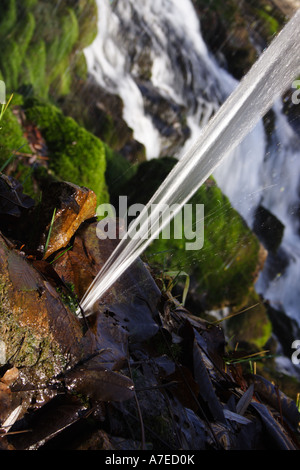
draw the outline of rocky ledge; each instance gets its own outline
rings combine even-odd
[[[28,241],[0,233],[0,359],[0,414],[1,426],[0,445],[2,449],[20,450],[39,449],[92,449],[110,450],[147,449],[172,451],[178,449],[299,449],[298,428],[300,415],[294,401],[266,379],[245,369],[245,353],[229,350],[222,328],[216,323],[203,320],[184,308],[161,283],[139,258],[94,307],[93,313],[86,318],[77,316],[78,301],[115,247],[116,241],[98,239],[96,232],[97,221],[93,216],[93,198],[88,190],[62,182],[56,189],[60,188],[60,208],[51,226],[45,221],[45,234],[53,227],[53,251],[47,252],[43,243],[28,247]],[[36,207],[28,203],[15,218],[16,233],[21,234],[20,227],[36,216]],[[65,202],[69,200],[70,228],[64,232],[69,236],[59,237],[58,229],[66,223]],[[55,211],[47,197],[42,204],[48,200],[50,214]]]

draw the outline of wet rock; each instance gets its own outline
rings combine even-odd
[[[289,256],[284,249],[280,246],[276,252],[269,252],[264,265],[264,270],[261,274],[261,280],[260,278],[261,285],[267,286],[271,281],[276,279],[283,275],[287,269],[290,263]]]
[[[253,229],[256,234],[268,251],[276,252],[281,243],[284,231],[284,226],[276,216],[263,206],[259,206],[255,212],[255,216]]]
[[[273,332],[277,339],[280,344],[283,353],[286,357],[291,358],[292,351],[291,346],[295,338],[300,338],[300,328],[296,320],[290,317],[284,312],[273,308],[269,305],[267,305],[267,309],[268,315],[272,322]]]
[[[211,8],[207,6],[207,2],[202,0],[193,0],[194,5],[199,16],[203,36],[211,51],[218,57],[222,56],[225,58],[226,64],[229,70],[237,79],[241,78],[254,62],[256,58],[256,51],[250,39],[245,22],[245,18],[241,17],[238,6],[234,2],[230,2],[220,5],[215,5]]]
[[[232,312],[238,314],[225,322],[225,327],[228,338],[234,338],[234,342],[242,344],[249,350],[262,350],[270,338],[272,333],[272,324],[268,316],[266,308],[256,293],[252,292],[248,297],[247,302],[243,305],[233,309]],[[239,315],[238,312],[242,312]]]
[[[64,368],[81,359],[84,353],[90,352],[88,341],[84,334],[84,330],[80,322],[63,302],[57,291],[30,263],[24,256],[11,248],[0,234],[0,339],[5,344],[6,360],[13,363],[15,367],[22,369],[22,374],[29,380],[37,381],[40,385],[53,376],[61,372]]]
[[[157,314],[157,305],[161,294],[148,270],[139,258],[115,283],[102,297],[94,308],[97,313],[93,326],[94,330],[99,332],[95,335],[104,342],[112,342],[121,346],[120,357],[124,354],[124,336],[129,335],[132,341],[142,341],[154,335],[158,327],[153,317]],[[72,248],[53,263],[55,270],[65,283],[74,285],[76,295],[81,299],[104,264],[117,245],[118,240],[102,239],[97,238],[97,222],[84,224],[75,236]]]
[[[187,139],[190,137],[190,130],[186,122],[186,109],[171,100],[164,97],[161,94],[150,82],[146,81],[137,83],[142,94],[144,103],[145,111],[152,118],[152,122],[159,132],[161,139],[161,147],[160,157],[176,154],[176,151],[182,147]]]
[[[277,1],[275,2],[269,0],[253,2],[240,2],[236,0],[232,0],[225,2],[220,2],[213,0],[209,3],[205,0],[193,0],[194,5],[199,15],[203,37],[211,50],[218,58],[221,56],[225,59],[227,67],[231,74],[240,80],[255,62],[257,58],[257,51],[261,52],[271,41],[274,36],[286,22],[286,2]]]

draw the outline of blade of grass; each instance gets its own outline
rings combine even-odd
[[[211,324],[216,325],[217,325],[233,317],[241,314],[253,308],[254,308],[260,304],[258,303],[255,304],[242,310],[238,312],[236,312],[225,317],[219,320],[213,321],[215,322],[210,322]]]
[[[273,355],[267,355],[265,354],[269,352],[269,350],[266,350],[255,353],[235,359],[226,359],[226,361],[228,364],[232,364],[248,362],[250,363],[254,361],[255,362],[259,360],[260,359],[273,357]]]
[[[54,263],[56,261],[68,251],[72,248],[74,247],[72,246],[70,246],[61,253],[54,259],[48,264],[50,264]]]
[[[182,271],[168,271],[163,274],[168,275],[174,278],[171,284],[173,284],[174,285],[176,281],[179,276],[185,276],[186,278],[185,284],[182,297],[182,301],[181,303],[184,307],[190,284],[190,277],[186,272]]]
[[[47,251],[51,235],[51,234],[53,227],[54,222],[56,213],[56,207],[53,212],[52,218],[48,234],[44,250],[44,257]]]
[[[0,122],[1,120],[3,117],[3,116],[5,113],[13,97],[13,94],[12,94],[9,99],[7,103],[2,105],[0,116]]]

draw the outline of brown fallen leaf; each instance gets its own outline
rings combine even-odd
[[[10,388],[5,384],[1,382],[0,383],[0,420],[1,424],[4,422],[8,415],[11,410],[12,398],[12,396]]]
[[[132,380],[118,372],[114,372],[101,366],[97,365],[97,361],[92,360],[66,373],[63,380],[66,389],[70,392],[83,395],[94,403],[100,402],[115,401],[119,402],[134,398],[134,385]]]
[[[12,385],[19,376],[19,370],[14,365],[12,368],[8,369],[0,380],[1,380],[1,382],[9,386]]]

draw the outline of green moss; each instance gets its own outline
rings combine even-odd
[[[1,122],[0,139],[0,167],[13,155],[11,154],[16,151],[22,147],[21,151],[24,153],[31,153],[27,140],[24,137],[22,128],[19,123],[17,117],[15,116],[10,108],[8,108]]]
[[[59,2],[55,5],[45,0],[38,1],[34,0],[16,0],[10,1],[4,0],[0,6],[0,73],[6,83],[8,92],[12,92],[25,85],[32,85],[35,94],[44,98],[49,95],[59,97],[69,92],[75,76],[75,70],[78,65],[78,56],[91,42],[97,35],[97,5],[95,0],[70,0],[63,2]],[[81,54],[81,71],[84,67],[83,62],[84,58]]]
[[[36,94],[41,97],[47,97],[48,93],[48,85],[46,82],[46,49],[45,44],[41,39],[41,41],[34,43],[30,48],[24,59],[24,72],[23,81],[27,84],[31,84]]]
[[[98,14],[97,5],[95,0],[77,0],[76,10],[77,16],[79,19],[79,37],[77,45],[78,48],[83,49],[85,48],[93,42],[97,35],[97,24]]]
[[[205,217],[204,222],[204,245],[200,250],[192,251],[185,251],[186,239],[178,240],[173,239],[169,240],[155,240],[147,251],[148,256],[153,255],[148,259],[158,260],[164,258],[165,269],[175,271],[184,271],[197,279],[197,290],[205,296],[207,306],[212,307],[220,306],[224,303],[235,304],[240,302],[248,293],[249,288],[253,282],[253,274],[256,269],[258,257],[259,244],[237,212],[232,208],[228,200],[215,185],[211,186],[203,185],[189,203],[196,204],[204,204]]]
[[[271,37],[278,33],[280,29],[280,25],[277,19],[275,18],[270,14],[266,11],[262,9],[257,9],[256,12],[257,12],[257,16],[263,21],[263,23],[267,37]]]
[[[15,24],[17,19],[17,4],[16,0],[2,0],[1,4],[0,5],[0,38],[3,38],[10,33],[11,30]]]
[[[249,0],[245,1],[233,0],[192,0],[199,13],[201,24],[202,35],[211,50],[216,53],[222,52],[226,59],[228,68],[236,78],[241,79],[257,59],[257,52],[255,46],[256,42],[264,44],[265,48],[271,41],[274,35],[282,28],[286,21],[286,19],[280,8],[271,0]]]
[[[2,281],[0,284],[0,336],[6,345],[7,357],[12,357],[16,356],[15,363],[17,367],[20,366],[28,367],[32,366],[36,363],[39,352],[40,340],[35,337],[26,327],[19,325],[16,321],[10,309],[9,304],[7,301],[7,289]],[[25,343],[26,354],[24,354],[24,349],[19,347]]]
[[[234,344],[239,343],[245,343],[258,350],[262,350],[270,338],[272,333],[272,324],[269,318],[265,307],[258,296],[255,291],[251,291],[247,298],[247,301],[233,309],[233,313],[243,312],[226,321],[226,332],[228,337],[231,338]]]
[[[80,126],[71,117],[65,117],[61,111],[55,106],[42,103],[32,103],[32,106],[27,104],[26,111],[27,119],[37,125],[41,131],[46,142],[51,155],[49,162],[49,168],[60,178],[91,189],[96,193],[99,202],[107,202],[108,196],[105,180],[106,161],[105,158],[105,149],[103,144],[100,140]]]
[[[79,301],[76,296],[75,292],[75,288],[74,284],[68,283],[66,284],[68,290],[63,290],[62,288],[58,288],[55,290],[59,293],[60,297],[65,305],[66,305],[75,315],[78,308]]]

